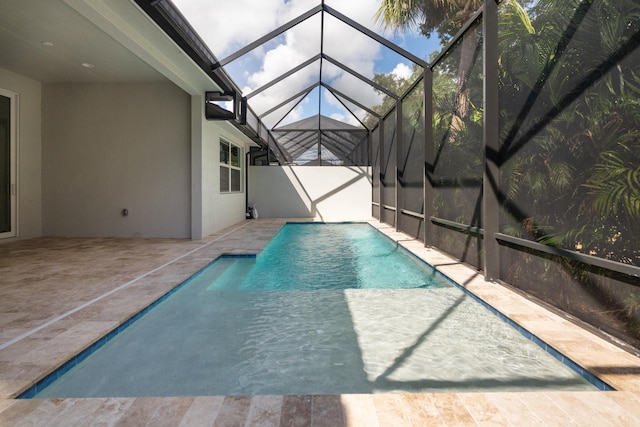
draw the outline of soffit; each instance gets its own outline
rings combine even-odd
[[[4,68],[44,83],[59,82],[147,81],[157,81],[163,79],[162,75],[117,42],[60,0],[1,0],[0,5],[0,67]],[[82,63],[93,64],[92,68],[83,68]]]
[[[0,67],[44,83],[140,82],[153,82],[170,80],[190,94],[202,95],[203,91],[220,89],[154,22],[130,0],[0,0]],[[82,67],[83,63],[93,64],[91,68]]]

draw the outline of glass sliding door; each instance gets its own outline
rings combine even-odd
[[[16,117],[16,95],[0,89],[0,238],[12,237],[16,236],[16,182],[15,178],[16,172],[16,133],[15,129]]]

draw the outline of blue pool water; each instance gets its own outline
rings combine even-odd
[[[216,269],[225,269],[224,274],[210,285],[209,290],[265,290],[376,289],[427,288],[453,286],[443,276],[435,274],[435,270],[367,224],[345,224],[289,223],[284,226],[258,257],[228,258],[220,261]]]
[[[479,304],[476,300],[366,224],[290,224],[285,226],[258,257],[220,258],[103,345],[46,387],[38,386],[35,397],[108,397],[201,395],[320,394],[402,392],[572,390],[596,390],[592,384]],[[324,264],[315,264],[318,258],[324,258]]]

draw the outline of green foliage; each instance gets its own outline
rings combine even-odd
[[[503,151],[502,186],[505,196],[513,206],[502,231],[535,238],[540,243],[580,250],[597,256],[640,265],[640,246],[635,238],[640,231],[640,81],[636,70],[640,64],[640,52],[637,46],[628,54],[620,48],[640,29],[640,4],[631,0],[565,1],[541,0],[526,14],[515,0],[504,0],[500,6],[500,64],[501,137],[507,145]],[[608,65],[615,60],[615,66]]]
[[[629,221],[640,221],[640,163],[633,163],[634,157],[627,147],[623,147],[620,151],[605,151],[600,154],[600,161],[595,165],[594,172],[589,182],[583,185],[590,189],[589,193],[593,198],[593,206],[596,212],[603,217],[611,216],[621,217]]]
[[[444,43],[448,42],[477,10],[482,6],[483,0],[382,0],[375,17],[388,28],[398,29],[418,27],[423,34],[428,37],[435,32]]]
[[[640,247],[634,238],[640,231],[640,94],[640,53],[636,45],[631,53],[621,53],[622,47],[640,31],[640,4],[635,0],[547,0],[531,1],[502,0],[499,6],[499,40],[500,134],[505,146],[503,150],[501,187],[511,207],[502,226],[511,233],[529,237],[543,243],[574,249],[578,244],[586,252],[611,259],[628,260],[640,265]],[[446,160],[456,158],[459,176],[471,177],[479,162],[472,149],[474,139],[480,137],[482,110],[472,94],[461,92],[459,63],[446,59],[435,69],[433,89],[434,110],[433,125],[436,149],[444,149]],[[469,1],[386,0],[382,3],[377,16],[391,27],[421,26],[426,34],[437,31],[443,40],[457,32],[457,17],[468,16],[480,5]],[[387,87],[399,87],[403,82],[393,81],[391,76],[376,76]],[[460,108],[462,96],[468,98],[472,110],[469,117]],[[394,102],[387,98],[379,111],[388,111]]]
[[[409,78],[405,79],[391,73],[387,74],[376,74],[372,80],[391,92],[398,95],[403,95],[416,80],[421,77],[423,70],[420,66],[415,66],[411,76]],[[372,107],[372,110],[381,116],[386,115],[395,105],[396,100],[389,96],[385,95],[381,104]],[[378,118],[369,114],[364,118],[364,124],[370,129],[376,125]]]

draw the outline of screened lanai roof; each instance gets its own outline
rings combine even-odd
[[[271,153],[271,164],[275,158],[281,164],[354,164],[355,159],[364,156],[360,147],[366,144],[368,133],[393,106],[407,84],[418,77],[427,64],[425,58],[438,49],[438,41],[424,37],[417,30],[400,33],[385,32],[376,15],[381,0],[325,1],[312,0],[252,1],[234,0],[135,0],[139,5],[174,39],[216,83],[218,88],[206,94],[206,115],[209,120],[233,120],[245,133]]]

